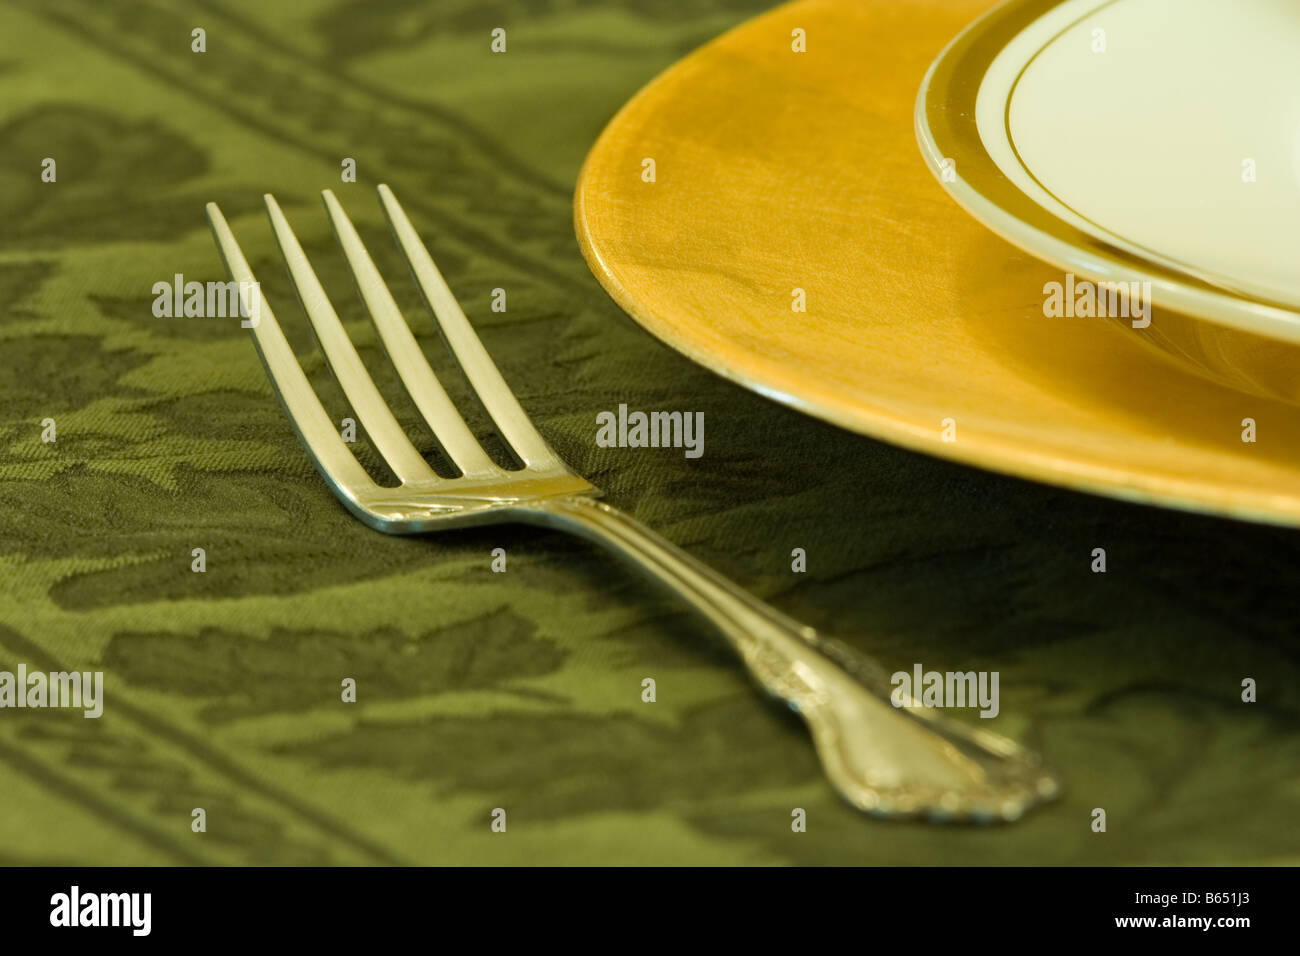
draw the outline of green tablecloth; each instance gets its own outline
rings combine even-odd
[[[1121,505],[944,464],[833,429],[727,384],[660,345],[621,314],[589,274],[572,237],[570,194],[584,152],[621,102],[674,59],[765,6],[758,0],[440,0],[429,2],[195,0],[13,0],[0,12],[0,669],[102,669],[107,676],[102,719],[59,710],[0,710],[0,863],[1293,863],[1300,859],[1300,698],[1295,533]],[[313,470],[273,397],[247,335],[227,320],[153,316],[154,282],[225,279],[202,210],[219,201],[337,417],[346,414],[293,300],[260,205],[263,191],[279,196],[368,358],[381,356],[329,233],[317,190],[333,186],[380,257],[432,356],[441,348],[388,238],[372,186],[393,185],[524,405],[560,452],[635,515],[781,608],[899,667],[999,670],[1003,700],[994,728],[1037,747],[1067,778],[1064,799],[1010,828],[946,828],[872,821],[849,810],[823,781],[799,722],[761,699],[707,628],[583,542],[511,526],[407,540],[378,535],[349,517]],[[706,454],[596,447],[595,414],[618,406],[705,412]],[[492,28],[507,29],[507,54],[490,53]],[[1240,702],[1244,677],[1258,680],[1259,702]],[[1108,573],[1090,573],[1094,547],[1107,549]],[[807,549],[807,573],[790,572],[791,549]],[[357,161],[357,184],[339,181],[344,157]],[[44,157],[57,160],[57,182],[40,182]],[[507,290],[507,312],[490,311],[492,289]],[[807,833],[791,832],[794,807],[807,810]],[[345,677],[357,680],[357,703],[340,701]],[[492,809],[507,810],[506,833],[491,832]],[[1095,807],[1108,811],[1107,833],[1090,829]],[[492,549],[506,549],[507,572],[490,570]],[[192,549],[205,548],[207,572],[192,572]],[[643,678],[657,681],[657,702],[642,702]],[[196,27],[206,30],[206,53],[190,51]],[[57,442],[40,440],[45,418],[55,419]],[[192,832],[193,809],[206,810],[206,832]]]

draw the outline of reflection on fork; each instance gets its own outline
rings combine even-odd
[[[855,807],[880,816],[983,821],[1016,819],[1037,802],[1056,795],[1059,784],[1032,753],[1003,737],[953,721],[922,708],[892,706],[890,680],[881,666],[771,608],[621,512],[598,500],[599,490],[568,468],[537,432],[492,361],[390,189],[379,186],[380,202],[444,339],[521,468],[504,469],[487,455],[436,377],[350,220],[331,191],[324,191],[325,205],[355,280],[397,374],[460,476],[447,479],[436,474],[409,440],[372,381],[279,206],[269,194],[265,198],[272,226],[294,283],[335,377],[375,446],[400,483],[390,488],[375,483],[343,442],[293,354],[268,303],[260,300],[253,337],[269,376],[299,436],[329,485],[353,514],[380,532],[410,534],[491,522],[524,522],[562,529],[602,543],[695,608],[724,635],[761,686],[803,716],[830,781]],[[219,208],[209,203],[208,216],[229,272],[242,288],[256,288],[254,276]]]

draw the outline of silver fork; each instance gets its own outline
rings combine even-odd
[[[438,381],[354,227],[331,191],[323,191],[326,208],[362,297],[403,384],[461,477],[438,477],[408,439],[372,381],[275,199],[264,196],[272,227],[294,283],[333,372],[374,445],[401,483],[396,488],[377,485],[347,448],[299,365],[218,206],[209,203],[206,210],[227,269],[240,286],[245,312],[258,317],[252,329],[259,355],[296,431],[327,482],[352,513],[377,531],[410,534],[494,522],[525,522],[569,531],[603,544],[685,600],[723,633],[761,686],[803,716],[829,780],[852,805],[877,816],[986,821],[1011,820],[1058,791],[1058,783],[1033,753],[1000,736],[947,719],[899,694],[903,707],[893,706],[891,682],[881,666],[771,608],[615,508],[597,500],[600,491],[569,469],[538,433],[495,366],[391,190],[381,184],[378,193],[389,223],[448,345],[504,440],[523,463],[522,470],[505,470],[488,457]]]

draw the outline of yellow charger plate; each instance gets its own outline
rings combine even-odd
[[[649,331],[696,361],[738,383],[848,429],[962,463],[1128,500],[1280,524],[1300,524],[1300,415],[1293,406],[1207,381],[1179,366],[1137,332],[1108,318],[1045,316],[1044,288],[1064,276],[993,235],[950,200],[922,160],[913,132],[913,107],[928,66],[954,35],[992,5],[986,0],[799,0],[748,22],[686,58],[648,85],[610,122],[585,162],[575,197],[576,230],[590,267],[614,299]]]

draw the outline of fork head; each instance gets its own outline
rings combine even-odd
[[[372,380],[274,197],[264,196],[272,227],[294,285],[336,379],[374,445],[400,483],[389,488],[374,481],[346,445],[302,370],[222,213],[214,202],[207,205],[207,214],[227,269],[238,286],[244,313],[266,371],[298,435],[331,488],[357,517],[377,530],[403,535],[443,527],[509,520],[533,520],[547,513],[546,502],[561,498],[599,495],[598,489],[569,469],[538,433],[495,366],[391,190],[383,184],[377,190],[389,224],[444,339],[501,436],[523,468],[506,469],[489,458],[436,377],[351,221],[329,189],[323,192],[326,208],[358,289],[399,378],[459,476],[449,479],[437,475],[410,441]]]

